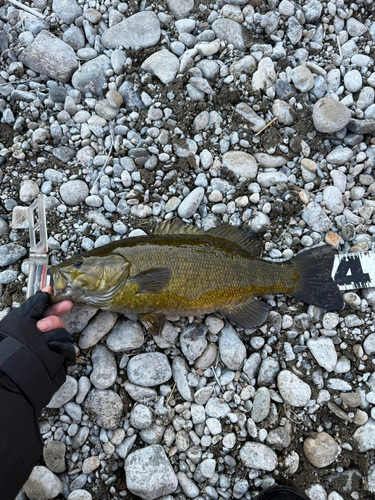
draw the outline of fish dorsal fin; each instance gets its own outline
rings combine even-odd
[[[168,284],[170,280],[171,276],[171,269],[166,267],[164,268],[154,268],[146,270],[129,279],[136,282],[138,286],[138,293],[157,293],[162,291]]]
[[[219,311],[226,316],[231,320],[244,328],[254,328],[260,326],[265,322],[268,317],[270,309],[270,306],[264,302],[258,300],[254,298],[244,303],[237,306],[234,306],[228,309]]]
[[[149,330],[152,335],[160,335],[163,329],[165,322],[165,318],[163,314],[151,313],[144,313],[139,315],[139,318],[145,327],[145,328]]]
[[[237,227],[231,225],[225,224],[208,230],[206,234],[216,238],[225,239],[234,242],[238,245],[244,250],[254,256],[261,257],[263,249],[263,244],[261,239],[259,235],[249,230],[237,228]]]
[[[170,221],[164,221],[156,225],[153,231],[153,235],[176,235],[180,234],[191,235],[206,235],[231,241],[239,245],[241,248],[254,256],[260,257],[263,250],[263,244],[259,235],[249,230],[238,228],[235,226],[224,224],[206,231],[191,225],[186,225],[179,219],[177,218]]]
[[[153,230],[152,235],[162,235],[183,234],[205,234],[204,230],[192,225],[186,225],[181,219],[175,218],[176,219],[161,222],[157,224]]]

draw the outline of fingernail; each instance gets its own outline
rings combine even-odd
[[[50,320],[48,319],[43,319],[38,322],[37,323],[37,327],[40,331],[44,332],[48,331],[52,328],[52,324]]]

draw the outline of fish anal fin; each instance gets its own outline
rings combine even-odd
[[[171,269],[166,267],[164,268],[154,268],[143,271],[130,279],[138,284],[138,293],[157,293],[162,291],[169,283],[171,276]]]
[[[238,245],[244,250],[253,256],[260,257],[262,253],[263,249],[263,242],[258,234],[246,229],[242,229],[226,224],[207,230],[207,234],[213,237],[228,240],[234,242]]]
[[[254,328],[262,325],[267,319],[269,314],[270,308],[266,303],[258,300],[254,298],[244,303],[230,308],[225,310],[219,311],[226,316],[232,321],[238,324],[244,328]]]
[[[162,331],[165,324],[165,318],[163,314],[151,313],[144,313],[139,315],[139,318],[145,327],[145,328],[149,330],[152,335],[160,335]]]

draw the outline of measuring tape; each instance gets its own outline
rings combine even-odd
[[[336,254],[332,271],[332,277],[339,287],[341,291],[364,288],[375,287],[375,252],[371,250],[366,252],[358,253]]]

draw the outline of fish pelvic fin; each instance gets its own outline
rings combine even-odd
[[[225,310],[219,311],[229,319],[234,322],[246,329],[249,328],[255,328],[262,325],[267,319],[270,311],[270,306],[264,302],[261,301],[254,298],[244,303],[230,308]]]
[[[160,335],[162,331],[165,324],[165,318],[163,314],[153,313],[142,313],[144,314],[139,314],[139,318],[147,330],[149,330],[151,334],[155,336]]]
[[[344,304],[342,295],[337,285],[331,276],[335,251],[330,245],[323,245],[302,252],[291,260],[299,276],[295,290],[291,295],[307,303],[329,311],[334,310],[342,309]]]

